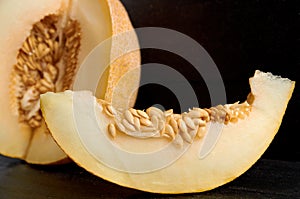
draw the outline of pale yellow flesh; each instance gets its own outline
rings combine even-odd
[[[222,185],[236,178],[246,171],[260,158],[271,142],[279,128],[289,100],[293,91],[295,82],[284,79],[276,78],[270,74],[257,72],[254,78],[250,79],[251,91],[255,98],[250,115],[246,119],[242,120],[235,124],[230,124],[224,127],[220,138],[212,152],[203,159],[199,159],[198,154],[203,140],[196,139],[189,150],[178,160],[168,167],[151,173],[139,174],[120,172],[104,165],[95,159],[93,155],[88,152],[87,148],[83,144],[76,130],[76,125],[74,122],[74,114],[72,104],[73,96],[73,92],[61,93],[47,93],[41,96],[42,111],[52,135],[65,152],[77,163],[88,171],[100,177],[123,186],[129,187],[150,192],[165,193],[178,193],[199,192],[209,190]],[[123,136],[118,132],[115,142],[128,150],[139,151],[146,151],[165,142],[165,141],[152,140],[134,141],[129,137]],[[111,121],[103,113],[98,115],[101,132],[106,132],[107,126]],[[82,120],[83,124],[91,116],[87,113],[82,113]],[[100,145],[98,150],[105,150]],[[94,103],[93,100],[84,103]]]
[[[1,90],[0,97],[0,102],[3,106],[0,116],[0,153],[7,156],[24,159],[28,162],[38,164],[46,164],[58,162],[68,157],[60,148],[48,133],[45,126],[33,130],[27,126],[19,123],[17,114],[12,112],[10,97],[10,77],[13,66],[16,62],[16,58],[18,51],[29,34],[33,24],[49,14],[54,14],[67,10],[68,0],[55,0],[35,1],[31,0],[23,1],[11,0],[13,1],[0,1],[0,18],[1,16],[0,26],[2,30],[0,34],[0,63],[1,61],[0,72],[1,79],[0,86]],[[73,0],[69,13],[70,17],[80,22],[82,32],[81,51],[80,49],[78,64],[80,65],[93,48],[103,41],[112,36],[114,32],[112,24],[112,15],[116,14],[111,12],[108,2],[103,0],[95,0],[83,1]],[[104,99],[107,86],[114,83],[107,84],[109,73],[105,73],[99,84],[104,85],[98,92]],[[109,44],[105,55],[101,55],[100,59],[110,59],[111,47]],[[132,89],[134,91],[139,83],[139,75],[131,81],[136,85]],[[140,57],[138,57],[132,65],[127,67],[137,67],[140,63]],[[128,17],[125,22],[131,25]],[[107,66],[100,66],[104,71]]]

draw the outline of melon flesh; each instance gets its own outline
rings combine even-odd
[[[46,93],[41,96],[41,104],[43,115],[48,126],[54,138],[62,148],[76,163],[95,175],[119,185],[149,192],[162,193],[179,193],[200,192],[213,189],[233,180],[248,170],[261,156],[270,144],[278,130],[294,88],[295,82],[267,73],[256,71],[254,76],[250,80],[251,93],[254,97],[251,111],[248,117],[235,123],[229,123],[223,127],[220,137],[212,151],[208,155],[203,158],[199,158],[199,151],[204,139],[196,139],[182,156],[174,162],[166,167],[151,172],[137,173],[120,171],[108,166],[97,157],[97,153],[109,150],[101,145],[100,140],[98,145],[88,145],[89,140],[99,140],[99,134],[106,134],[108,124],[113,120],[107,117],[101,112],[96,112],[96,117],[99,127],[89,121],[94,117],[94,113],[86,111],[89,104],[95,104],[96,99],[88,92],[81,91],[82,101],[76,104],[76,111],[79,111],[80,118],[75,118],[74,105],[74,97],[77,93],[69,91],[62,93]],[[143,153],[156,150],[160,147],[167,144],[166,140],[154,139],[134,139],[117,131],[117,136],[112,142],[118,145],[125,150]],[[81,125],[86,127],[86,132],[78,132],[78,124],[75,123],[79,119]],[[157,160],[162,160],[169,157],[160,156]],[[133,162],[139,165],[140,162]],[[82,136],[87,136],[83,139],[82,140]],[[95,132],[90,134],[91,130]]]
[[[3,107],[0,116],[0,153],[7,156],[23,159],[30,163],[39,164],[46,164],[60,162],[66,159],[67,155],[58,146],[49,133],[44,121],[40,127],[34,129],[23,123],[19,122],[19,117],[13,110],[10,97],[11,93],[11,82],[10,80],[13,67],[17,62],[16,58],[19,50],[25,40],[29,35],[33,24],[39,21],[48,15],[53,14],[68,12],[70,18],[79,22],[81,29],[81,45],[78,57],[78,67],[83,63],[86,56],[100,43],[114,35],[134,29],[124,8],[118,0],[91,0],[87,1],[51,0],[38,1],[28,0],[24,1],[12,0],[11,1],[0,1],[0,25],[1,29],[0,36],[0,71],[1,81],[0,86],[1,90],[0,97],[0,102]],[[111,93],[114,89],[123,90],[123,95],[130,94],[135,90],[139,83],[139,74],[140,56],[139,52],[135,52],[130,55],[125,55],[118,59],[118,64],[112,63],[108,69],[104,74],[98,84],[97,97],[111,101],[113,98],[105,93]],[[124,73],[136,67],[136,75],[128,81],[128,85],[126,84],[121,85],[117,84],[119,79]],[[111,56],[116,50],[114,41],[111,41],[105,50],[105,53],[98,58],[100,59],[110,60]],[[119,73],[114,72],[122,65],[123,70]],[[114,17],[121,12],[122,19]],[[100,70],[105,70],[106,66],[99,65]],[[121,98],[119,103],[126,103]],[[76,89],[76,86],[71,86],[72,89]],[[88,84],[85,89],[90,89]],[[132,104],[135,98],[133,97]]]

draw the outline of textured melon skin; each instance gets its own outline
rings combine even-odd
[[[46,164],[62,162],[67,159],[67,155],[58,146],[49,133],[47,133],[45,123],[41,127],[33,130],[26,125],[18,123],[18,116],[12,112],[10,94],[10,77],[13,66],[16,62],[16,58],[18,51],[22,44],[29,35],[32,25],[47,15],[54,14],[67,9],[69,0],[46,0],[40,1],[28,0],[24,1],[13,0],[9,1],[0,1],[0,15],[1,19],[0,24],[1,29],[0,36],[0,73],[1,79],[0,86],[1,90],[0,97],[0,102],[3,107],[0,116],[0,153],[7,156],[23,159],[30,163],[39,164]],[[82,36],[81,46],[78,63],[80,65],[93,48],[106,39],[116,34],[133,29],[129,18],[122,4],[117,0],[95,0],[83,1],[73,0],[71,9],[69,14],[71,18],[77,20],[81,24]],[[111,97],[104,95],[115,88],[117,79],[126,71],[119,73],[114,73],[114,67],[118,67],[124,62],[123,68],[127,70],[134,68],[138,68],[140,64],[140,55],[138,51],[131,55],[125,56],[119,61],[119,65],[115,64],[111,64],[109,73],[105,73],[98,85],[103,85],[98,89],[99,96],[111,101]],[[131,90],[135,90],[139,83],[140,74],[140,70],[136,69],[136,76],[132,78],[128,85],[123,85],[116,88],[122,91],[122,86],[128,87],[127,91]],[[108,53],[100,58],[110,59],[110,55],[114,53],[115,49],[111,47],[116,44],[112,42],[106,51]],[[122,20],[116,19],[115,15],[122,12]],[[101,66],[104,71],[106,66]]]
[[[224,127],[221,136],[212,152],[203,159],[199,159],[198,154],[203,140],[197,139],[183,156],[171,165],[163,169],[148,173],[137,174],[131,173],[121,172],[106,166],[100,162],[87,150],[87,146],[83,144],[77,132],[72,104],[74,92],[56,93],[46,93],[41,96],[42,110],[48,126],[54,138],[66,153],[79,165],[88,171],[104,179],[120,185],[149,192],[162,193],[181,193],[200,192],[210,190],[229,182],[233,180],[248,170],[261,156],[272,141],[278,130],[294,88],[295,83],[287,79],[276,77],[269,73],[264,73],[256,71],[255,76],[250,79],[251,92],[255,97],[250,115],[245,119],[234,124],[230,124]],[[128,144],[130,148],[137,151],[151,146],[152,142],[160,144],[158,140],[133,143],[131,139],[126,136],[116,136],[116,142]],[[101,112],[98,117],[101,132],[106,132],[107,125],[110,121]],[[82,123],[88,120],[90,114],[82,111]],[[82,102],[82,110],[84,110],[84,104],[89,103],[93,103],[93,96],[90,99]],[[106,150],[100,146],[98,150]],[[97,139],[93,137],[89,139]]]

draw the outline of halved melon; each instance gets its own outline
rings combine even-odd
[[[149,192],[164,193],[177,193],[200,192],[215,188],[233,180],[245,172],[260,158],[271,142],[278,130],[294,88],[295,82],[267,73],[256,71],[254,76],[250,80],[251,92],[245,102],[217,106],[207,109],[193,108],[181,114],[174,114],[172,110],[162,111],[154,107],[149,107],[146,111],[131,109],[127,110],[115,109],[107,102],[95,98],[88,92],[84,91],[76,92],[68,91],[61,93],[48,93],[41,95],[41,108],[47,124],[54,138],[66,153],[77,163],[88,171],[102,178],[120,185]]]
[[[2,106],[0,117],[0,153],[4,155],[23,159],[30,163],[45,164],[58,162],[68,157],[56,144],[49,133],[41,114],[39,99],[39,95],[48,91],[57,92],[69,89],[77,89],[74,83],[79,66],[84,63],[85,57],[98,45],[103,41],[107,41],[102,54],[97,58],[104,63],[109,63],[109,67],[99,64],[98,69],[104,74],[98,84],[97,97],[111,101],[112,97],[110,93],[115,89],[122,90],[124,95],[134,92],[139,83],[139,77],[140,55],[138,51],[120,57],[116,57],[116,52],[123,48],[123,44],[116,44],[114,40],[106,40],[115,35],[127,31],[133,30],[130,20],[124,8],[118,0],[90,0],[86,1],[70,0],[47,0],[39,1],[29,0],[23,1],[12,0],[0,2],[0,25],[1,29],[0,36],[0,67],[1,85],[0,102]],[[137,68],[136,75],[122,85],[117,83],[122,75],[133,68]],[[136,37],[131,40],[131,45],[139,45]],[[110,63],[112,55],[116,58],[115,62]],[[119,99],[120,104],[127,102],[123,98]],[[87,84],[84,89],[90,89],[91,85]]]

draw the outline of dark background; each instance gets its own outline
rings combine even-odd
[[[135,28],[146,27],[160,27],[172,29],[187,35],[202,45],[214,60],[222,76],[225,85],[228,104],[244,100],[250,90],[248,80],[254,73],[256,69],[282,76],[295,81],[300,80],[300,75],[296,70],[299,66],[299,43],[300,7],[298,1],[284,0],[248,0],[244,1],[236,0],[226,0],[222,1],[212,0],[121,0],[127,10]],[[300,108],[300,93],[296,82],[296,87],[277,135],[262,158],[296,161],[300,160],[299,134],[298,125],[300,121],[297,113]],[[209,95],[205,84],[199,73],[185,60],[179,56],[169,52],[156,49],[142,49],[142,63],[159,63],[167,65],[177,70],[188,79],[196,93],[201,107],[210,107]],[[156,104],[160,104],[167,108],[172,108],[179,111],[178,102],[173,93],[165,87],[152,84],[140,88],[136,105],[137,108],[144,108]],[[148,74],[142,73],[142,77]]]

